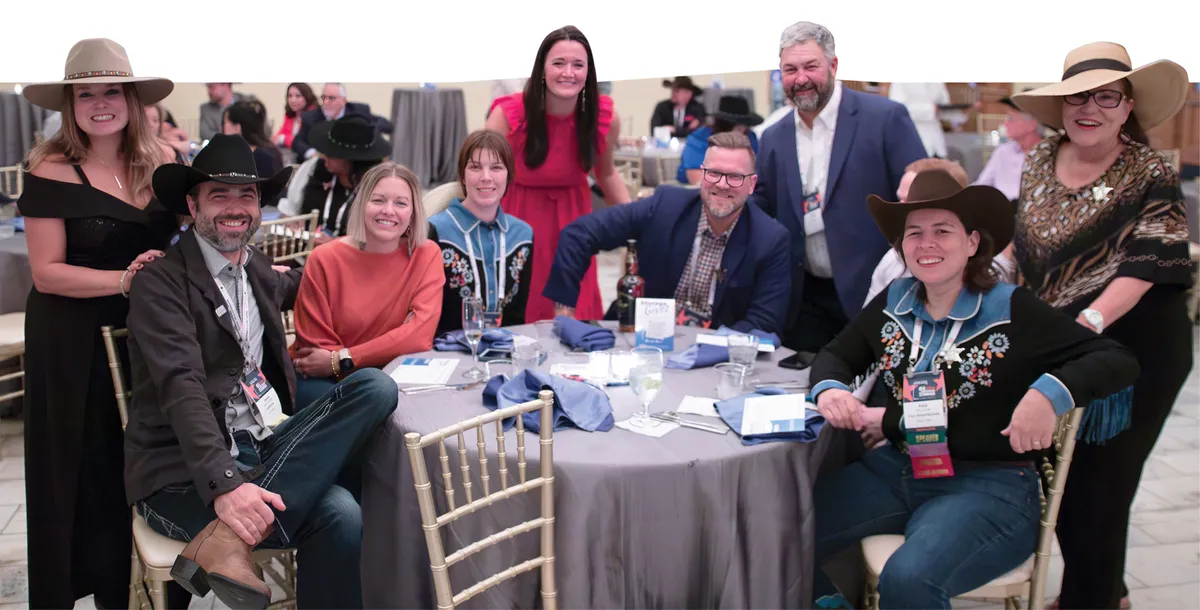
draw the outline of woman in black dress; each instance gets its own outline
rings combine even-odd
[[[29,604],[37,608],[71,608],[77,600],[92,593],[97,607],[114,608],[128,606],[131,547],[131,514],[124,490],[122,430],[100,326],[126,327],[127,297],[132,278],[147,262],[161,256],[177,227],[176,217],[152,198],[151,179],[155,167],[173,160],[174,152],[153,136],[143,107],[165,98],[174,87],[168,79],[134,78],[124,48],[108,39],[91,39],[78,42],[69,53],[64,81],[26,86],[23,95],[33,104],[63,113],[61,130],[30,153],[18,206],[24,217],[34,284],[26,306],[24,429],[27,508]]]
[[[1021,283],[1051,305],[1075,318],[1079,324],[1117,340],[1137,356],[1142,371],[1132,391],[1106,400],[1105,417],[1076,447],[1056,530],[1064,559],[1061,608],[1115,609],[1129,604],[1123,580],[1130,511],[1143,469],[1193,363],[1192,328],[1186,312],[1186,290],[1192,281],[1187,218],[1179,172],[1149,145],[1144,131],[1169,119],[1185,102],[1188,85],[1186,70],[1171,61],[1158,61],[1134,70],[1125,48],[1111,42],[1086,44],[1068,54],[1062,82],[1013,96],[1014,103],[1044,124],[1066,131],[1042,141],[1027,156],[1023,172],[1014,243]],[[1088,415],[1100,412],[1091,406]]]

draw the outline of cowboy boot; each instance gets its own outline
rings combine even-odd
[[[269,586],[256,575],[255,565],[251,556],[252,546],[247,544],[223,521],[215,519],[198,535],[192,539],[177,558],[171,570],[171,577],[195,597],[204,597],[211,589],[221,601],[233,610],[250,609],[265,609],[269,605],[271,595]]]

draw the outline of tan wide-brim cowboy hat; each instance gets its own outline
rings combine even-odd
[[[111,40],[99,38],[81,40],[71,48],[66,61],[64,79],[60,81],[31,84],[24,87],[22,94],[31,103],[50,110],[61,111],[67,98],[65,85],[87,84],[131,83],[135,85],[138,98],[147,106],[167,97],[174,89],[173,81],[163,78],[134,76],[127,53],[121,45]]]
[[[923,209],[944,209],[956,214],[968,229],[988,233],[992,238],[994,252],[999,253],[1012,241],[1015,230],[1016,204],[994,187],[982,185],[963,186],[944,169],[930,169],[918,173],[914,178],[909,190],[907,202],[889,202],[876,195],[869,195],[867,199],[869,209],[877,225],[890,244],[896,244],[903,237],[908,215],[913,211]]]
[[[1109,42],[1094,42],[1075,49],[1069,52],[1064,63],[1064,72],[1061,82],[1011,96],[1012,101],[1022,110],[1030,114],[1044,124],[1057,129],[1063,129],[1062,108],[1064,96],[1089,91],[1127,78],[1132,85],[1133,113],[1142,129],[1148,130],[1173,117],[1185,103],[1189,85],[1187,72],[1180,64],[1167,60],[1159,60],[1134,69],[1126,49],[1121,45]]]

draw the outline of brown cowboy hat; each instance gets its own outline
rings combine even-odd
[[[877,225],[890,244],[895,244],[902,238],[909,213],[921,209],[945,209],[958,215],[968,229],[988,233],[992,239],[995,252],[1000,252],[1011,242],[1015,229],[1015,203],[1006,198],[1002,192],[992,186],[976,185],[963,187],[944,169],[932,169],[920,172],[914,178],[909,190],[907,203],[889,202],[876,195],[869,195],[867,199],[870,211]]]
[[[694,84],[691,78],[687,76],[676,77],[674,80],[663,80],[663,86],[667,88],[675,89],[679,88],[684,89],[690,89],[696,97],[697,97],[703,94],[703,89]]]
[[[40,107],[60,112],[66,99],[65,85],[80,84],[134,83],[139,100],[146,105],[153,104],[167,97],[173,91],[174,83],[166,78],[133,76],[129,58],[123,46],[109,39],[98,38],[81,40],[71,48],[66,61],[63,81],[30,84],[23,88],[23,96],[30,102]]]
[[[1167,60],[1159,60],[1134,69],[1126,49],[1121,45],[1109,42],[1094,42],[1075,49],[1068,53],[1061,82],[1011,96],[1012,101],[1022,110],[1032,115],[1042,123],[1056,129],[1063,129],[1062,108],[1064,96],[1084,92],[1125,79],[1132,84],[1133,113],[1142,128],[1148,130],[1168,120],[1181,109],[1186,100],[1189,84],[1187,72],[1180,64]]]

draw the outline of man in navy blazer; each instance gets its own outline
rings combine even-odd
[[[743,332],[757,329],[778,334],[782,331],[790,290],[788,231],[754,204],[747,205],[755,185],[753,148],[744,133],[728,132],[710,137],[700,189],[661,186],[648,198],[602,210],[577,218],[560,232],[556,256],[543,294],[556,304],[556,314],[572,315],[581,281],[592,257],[598,252],[623,247],[630,238],[638,240],[638,272],[645,282],[645,298],[675,298],[677,315],[684,324],[716,328],[724,325]]]
[[[757,168],[759,178],[755,193],[762,208],[790,231],[792,292],[783,343],[794,350],[816,352],[837,335],[861,308],[875,267],[889,246],[873,221],[865,203],[868,194],[895,194],[908,163],[926,157],[926,151],[905,107],[884,97],[843,88],[836,80],[837,60],[832,33],[819,24],[800,22],[787,28],[781,37],[780,66],[784,90],[795,109],[762,133]]]

